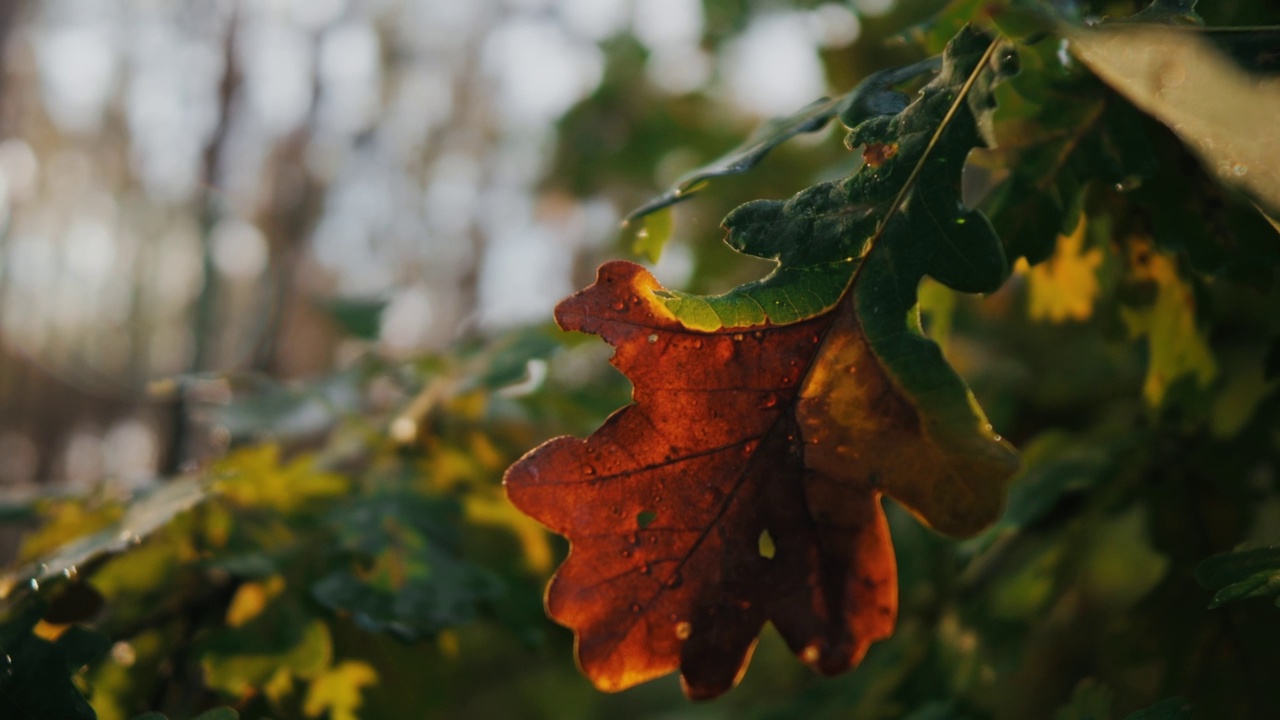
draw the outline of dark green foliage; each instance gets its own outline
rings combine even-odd
[[[80,628],[72,628],[51,642],[31,633],[46,611],[45,603],[30,594],[9,607],[0,618],[0,716],[17,720],[43,720],[47,718],[86,719],[91,720],[97,716],[71,678],[87,665],[105,654],[111,641],[103,634]]]
[[[441,630],[471,621],[477,614],[477,604],[497,597],[503,589],[499,581],[490,573],[457,557],[459,540],[457,530],[459,509],[455,503],[423,497],[415,493],[373,495],[334,513],[331,520],[337,530],[341,549],[354,553],[357,563],[364,566],[364,579],[351,570],[336,570],[318,581],[311,589],[316,599],[327,608],[350,614],[360,626],[374,632],[388,632],[408,642],[432,636]]]
[[[378,336],[381,323],[381,316],[387,305],[387,301],[379,299],[349,298],[334,298],[324,302],[322,306],[347,334],[362,340],[375,340]]]
[[[199,714],[190,720],[237,720],[241,717],[234,709],[228,708],[215,708]],[[131,720],[170,720],[169,717],[159,713],[149,712],[135,717]]]
[[[1174,697],[1162,701],[1148,708],[1138,711],[1126,716],[1125,720],[1190,720],[1193,716],[1190,705],[1184,698]]]
[[[1204,561],[1196,570],[1196,579],[1204,587],[1215,592],[1209,607],[1216,608],[1226,603],[1250,598],[1280,596],[1280,545],[1271,547],[1239,551],[1215,556]],[[1280,606],[1280,597],[1275,603]]]

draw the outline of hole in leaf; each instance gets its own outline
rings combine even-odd
[[[657,512],[650,510],[643,510],[637,514],[636,519],[637,524],[640,529],[645,529],[657,518]]]
[[[760,533],[758,540],[758,550],[761,557],[768,559],[773,559],[776,552],[776,548],[773,539],[767,528]]]

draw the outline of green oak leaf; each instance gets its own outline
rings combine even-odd
[[[851,148],[863,146],[864,165],[850,177],[813,186],[785,201],[771,200],[750,202],[733,211],[723,222],[729,232],[726,242],[738,252],[776,262],[778,266],[769,276],[714,297],[664,290],[664,305],[688,328],[700,330],[798,322],[831,309],[845,291],[871,241],[893,207],[898,210],[880,240],[895,258],[901,251],[915,259],[919,269],[951,288],[967,292],[988,292],[1000,287],[1009,271],[998,237],[986,217],[961,203],[961,172],[970,150],[990,143],[986,128],[994,106],[992,77],[965,87],[978,65],[986,59],[990,39],[972,29],[962,32],[948,45],[939,74],[921,90],[916,100],[897,113],[862,115],[845,142]],[[981,74],[1007,75],[1013,65],[1012,56],[995,53],[1002,59]],[[905,287],[890,291],[895,297],[903,294]]]

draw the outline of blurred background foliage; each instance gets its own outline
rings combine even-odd
[[[714,704],[688,705],[671,677],[616,695],[597,694],[572,666],[571,637],[542,616],[541,588],[566,549],[502,498],[500,474],[520,454],[553,434],[586,434],[629,396],[603,345],[549,327],[553,302],[589,281],[600,259],[631,255],[639,228],[617,230],[624,214],[739,143],[762,121],[851,88],[869,73],[935,54],[959,25],[1004,2],[912,0],[249,0],[196,3],[49,0],[0,4],[0,561],[0,715],[22,718],[234,717],[400,717],[1113,718],[1151,706],[1146,717],[1280,717],[1275,692],[1280,613],[1265,597],[1280,595],[1280,430],[1280,235],[1253,204],[1217,180],[1172,132],[1102,85],[1053,39],[1017,46],[1024,73],[998,89],[997,148],[970,157],[967,196],[990,215],[1019,267],[1000,293],[972,299],[927,281],[921,293],[925,326],[1026,461],[1001,522],[963,543],[941,538],[889,503],[902,587],[900,628],[851,674],[829,680],[810,675],[767,630],[742,686]],[[860,162],[832,128],[787,142],[750,173],[717,180],[663,220],[674,228],[654,271],[669,288],[719,292],[769,269],[719,244],[721,217],[746,199],[786,197],[817,181],[847,174]],[[1226,0],[1197,8],[1209,26],[1280,24],[1280,7]],[[1057,0],[1054,6],[1081,19],[1130,16],[1145,2]]]

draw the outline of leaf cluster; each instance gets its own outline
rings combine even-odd
[[[1274,132],[1275,17],[1260,5],[956,0],[902,36],[918,53],[897,67],[868,69],[855,89],[771,122],[631,215],[640,253],[652,261],[688,239],[685,210],[725,201],[727,186],[752,198],[783,196],[797,169],[811,185],[785,199],[750,200],[725,216],[728,249],[761,262],[733,264],[697,242],[691,287],[666,289],[650,270],[615,260],[557,310],[562,329],[599,335],[605,344],[538,327],[401,363],[370,356],[319,381],[288,387],[260,377],[193,376],[176,383],[182,393],[213,385],[234,399],[201,409],[233,442],[225,457],[188,475],[128,493],[44,498],[0,508],[0,517],[40,519],[0,584],[0,716],[90,718],[610,717],[663,714],[680,702],[675,679],[636,684],[679,671],[687,695],[723,699],[680,711],[702,717],[1119,718],[1275,717],[1280,584],[1280,291]],[[565,118],[560,159],[569,188],[586,194],[617,185],[633,200],[684,136],[703,150],[734,142],[703,97],[663,100],[639,90],[642,53],[624,37],[609,48],[610,74],[600,95]],[[335,303],[329,310],[353,338],[373,337],[379,306]],[[708,2],[708,39],[725,38],[751,14],[750,3]],[[838,122],[848,152],[785,145]],[[615,121],[627,124],[628,146],[609,145]]]

